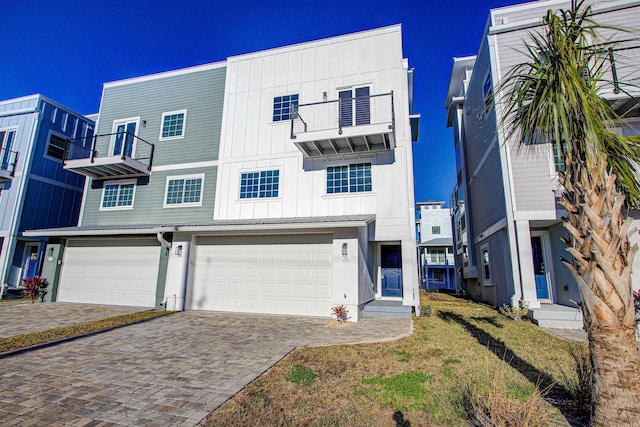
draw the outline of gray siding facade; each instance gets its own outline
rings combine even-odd
[[[112,134],[114,121],[130,118],[139,118],[137,136],[155,146],[151,176],[136,179],[133,208],[121,210],[100,210],[104,182],[115,182],[119,180],[91,181],[88,186],[81,222],[81,226],[132,224],[154,224],[211,220],[213,215],[222,118],[226,68],[222,66],[162,75],[105,85],[98,123],[97,134]],[[163,208],[167,177],[205,174],[201,206]],[[185,110],[184,138],[160,140],[162,113]],[[109,138],[102,138],[96,148],[99,153],[108,151]]]

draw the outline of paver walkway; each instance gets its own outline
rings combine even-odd
[[[64,326],[72,325],[145,310],[145,308],[77,304],[63,303],[39,303],[33,304],[29,301],[9,301],[0,303],[0,338],[4,338],[17,335]]]
[[[0,360],[0,419],[3,425],[101,425],[105,423],[136,426],[195,425],[215,409],[297,346],[383,341],[402,337],[411,333],[411,319],[364,319],[356,325],[337,328],[325,328],[328,319],[278,316],[244,315],[188,311],[46,348],[32,351]]]

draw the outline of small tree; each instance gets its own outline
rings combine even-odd
[[[49,284],[46,278],[39,276],[34,276],[32,277],[28,277],[23,279],[23,285],[25,289],[25,295],[30,298],[33,304],[39,298],[42,303],[45,297],[48,292],[47,289]]]

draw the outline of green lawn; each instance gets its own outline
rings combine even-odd
[[[138,322],[169,314],[173,312],[169,311],[148,310],[140,312],[132,313],[88,322],[84,323],[56,328],[10,337],[0,339],[0,353],[19,349],[27,347],[90,333],[106,329]]]
[[[470,401],[493,406],[496,410],[517,413],[521,423],[528,425],[567,425],[567,418],[578,424],[585,421],[575,414],[572,395],[568,390],[566,377],[575,378],[574,361],[569,352],[585,352],[585,347],[551,336],[529,322],[515,322],[504,317],[491,308],[436,293],[439,300],[431,300],[423,295],[423,304],[431,305],[431,316],[416,319],[412,336],[396,341],[377,344],[307,348],[296,350],[220,408],[211,414],[207,421],[208,426],[260,425],[265,426],[296,426],[301,425],[324,426],[439,426],[443,425],[466,426],[474,416],[470,410]],[[545,400],[531,398],[538,390],[546,390]]]

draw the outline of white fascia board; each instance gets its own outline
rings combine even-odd
[[[567,0],[549,0],[545,1],[537,1],[490,10],[490,24],[494,24],[497,15],[503,15],[509,13],[515,13],[537,8],[541,10],[541,14],[539,18],[517,21],[512,23],[491,25],[489,28],[489,34],[496,34],[540,26],[548,9],[558,9],[563,6],[570,7],[570,2]],[[620,1],[610,2],[605,4],[593,5],[592,14],[595,15],[617,10],[640,6],[640,1],[618,0]]]
[[[155,234],[158,230],[155,228],[146,228],[132,229],[128,228],[126,229],[91,229],[71,230],[57,229],[53,230],[45,229],[25,231],[21,234],[25,237],[36,237],[40,236],[59,237],[84,236],[95,236],[118,235],[149,234]]]
[[[280,230],[298,230],[344,228],[364,227],[368,225],[370,221],[361,220],[357,221],[344,221],[317,223],[272,224],[233,225],[205,225],[199,226],[195,225],[158,227],[156,231],[165,232],[206,232],[204,233],[220,231],[223,232],[259,231]]]
[[[297,50],[303,47],[307,48],[320,46],[337,42],[342,42],[365,37],[379,35],[392,32],[401,31],[402,24],[391,25],[372,29],[325,38],[312,40],[283,46],[254,52],[249,52],[244,54],[228,57],[227,60],[229,63],[243,60],[255,57],[271,55],[279,53],[284,53]]]
[[[227,61],[220,61],[212,63],[189,67],[157,73],[136,77],[104,83],[102,87],[106,88],[120,86],[135,83],[171,77],[176,76],[193,73],[225,67],[227,65]]]

